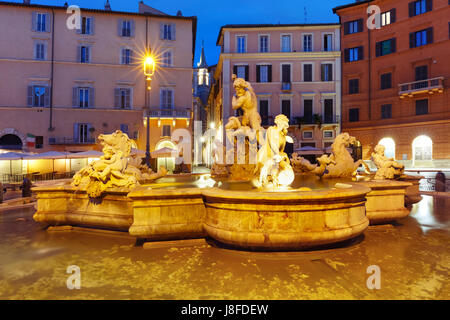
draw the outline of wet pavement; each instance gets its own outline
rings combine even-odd
[[[33,209],[0,213],[0,299],[450,299],[450,249],[450,198],[425,196],[419,204],[414,205],[410,216],[393,224],[369,227],[362,236],[339,247],[301,252],[277,252],[273,253],[236,251],[220,247],[215,243],[203,240],[153,243],[145,249],[135,244],[135,239],[124,233],[110,232],[100,232],[84,229],[53,232],[45,231],[32,220]],[[69,290],[66,284],[68,278],[67,267],[77,265],[81,272],[81,289]],[[373,265],[380,267],[380,289],[368,289],[366,283],[371,274],[367,274],[367,268]]]

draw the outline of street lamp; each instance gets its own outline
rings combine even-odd
[[[147,139],[146,146],[146,164],[150,169],[150,102],[149,104],[150,97],[151,83],[152,77],[155,72],[156,64],[154,59],[151,55],[145,56],[143,70],[146,77],[145,105],[146,107],[146,121],[147,125],[146,138]]]

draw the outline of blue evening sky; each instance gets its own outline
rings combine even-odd
[[[217,63],[220,52],[216,44],[217,37],[221,26],[227,24],[266,24],[305,23],[305,7],[307,12],[306,23],[334,23],[339,21],[337,15],[333,14],[332,8],[337,6],[354,2],[354,0],[255,0],[240,1],[232,0],[227,1],[215,0],[146,0],[144,3],[168,14],[175,15],[180,9],[184,16],[197,16],[198,20],[195,63],[198,61],[203,40],[205,45],[206,59],[209,66]],[[112,10],[138,12],[138,0],[110,0]],[[106,0],[67,0],[69,5],[77,5],[83,8],[91,8],[102,9]],[[30,0],[34,4],[63,5],[66,0]],[[9,0],[15,2],[22,2],[22,0]]]

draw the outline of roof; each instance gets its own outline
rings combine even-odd
[[[192,48],[193,53],[192,56],[192,61],[194,61],[195,51],[196,36],[197,26],[197,16],[190,16],[168,15],[162,12],[144,4],[140,2],[140,6],[144,12],[132,12],[108,10],[104,9],[100,9],[80,8],[82,12],[87,12],[103,14],[110,14],[125,15],[146,17],[165,18],[175,19],[182,20],[191,20],[192,22],[193,41]],[[67,6],[58,6],[38,4],[28,4],[21,2],[14,2],[0,1],[0,6],[10,6],[32,8],[37,8],[53,10],[67,10]]]
[[[234,28],[238,29],[247,28],[277,28],[296,27],[327,26],[338,26],[341,24],[339,23],[311,23],[307,24],[228,24],[221,27],[217,40],[216,45],[219,45],[219,41],[220,41],[223,30],[224,29],[230,29]]]
[[[356,1],[352,3],[345,5],[339,6],[332,9],[334,14],[336,11],[347,8],[360,5],[362,4],[366,4],[375,1],[373,0],[363,0],[359,1]]]
[[[207,61],[206,63],[206,58],[204,50],[204,47],[202,43],[202,49],[199,63],[197,64],[197,68],[208,68]]]

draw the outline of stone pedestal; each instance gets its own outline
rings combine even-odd
[[[405,202],[405,207],[408,207],[412,205],[421,201],[422,200],[422,196],[420,194],[419,188],[419,184],[420,180],[426,178],[422,176],[404,175],[397,181],[401,181],[410,183],[413,184],[406,189]]]

